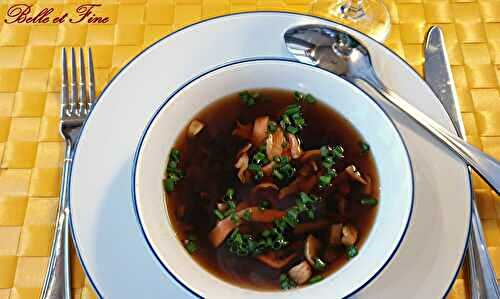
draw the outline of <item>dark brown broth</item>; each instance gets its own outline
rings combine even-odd
[[[180,241],[185,240],[189,234],[196,234],[198,250],[191,256],[204,268],[218,277],[228,282],[244,287],[262,290],[279,290],[279,277],[281,273],[286,273],[290,267],[298,263],[303,257],[301,252],[298,259],[282,270],[271,269],[252,257],[241,257],[233,254],[223,245],[215,250],[206,237],[217,222],[213,212],[216,201],[220,200],[229,186],[236,188],[236,199],[246,199],[253,184],[244,185],[239,182],[234,165],[236,154],[246,142],[232,135],[236,122],[253,123],[256,117],[267,115],[276,121],[287,105],[294,103],[293,93],[289,91],[270,89],[258,90],[262,98],[267,99],[250,108],[243,104],[237,94],[226,97],[215,102],[198,113],[195,118],[203,122],[206,126],[199,135],[192,139],[188,139],[184,130],[178,137],[174,147],[181,151],[181,168],[186,171],[186,177],[175,187],[175,191],[168,194],[167,205],[170,218]],[[372,179],[374,185],[372,196],[378,198],[378,177],[374,160],[371,154],[361,154],[359,143],[363,139],[349,122],[333,110],[318,100],[315,104],[302,104],[304,117],[307,123],[306,127],[300,134],[303,150],[317,149],[324,145],[343,145],[345,158],[335,165],[338,172],[350,164],[355,164],[362,174],[369,175]],[[350,206],[349,221],[359,229],[360,237],[356,245],[359,251],[373,225],[377,207],[366,207],[359,204],[359,194],[355,194],[349,200]],[[327,270],[321,273],[325,276],[334,272],[344,265],[348,260],[346,254],[341,250],[338,258],[328,266]],[[324,242],[326,230],[314,233]],[[305,240],[304,236],[296,240]]]

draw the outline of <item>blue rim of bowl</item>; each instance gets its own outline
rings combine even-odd
[[[166,105],[180,92],[193,82],[199,79],[207,76],[218,70],[231,66],[248,63],[265,61],[272,62],[278,61],[302,65],[317,69],[332,76],[339,77],[323,69],[293,60],[284,58],[269,57],[259,58],[245,59],[232,62],[216,67],[193,78],[186,82],[172,93],[168,97],[155,112],[148,122],[142,134],[135,152],[132,167],[131,178],[132,182],[131,187],[132,199],[132,203],[137,221],[146,243],[157,260],[166,271],[179,285],[183,287],[192,294],[200,298],[204,298],[179,279],[169,268],[159,256],[148,235],[145,230],[143,222],[139,212],[136,193],[137,169],[138,160],[141,155],[144,140],[148,134],[150,128]],[[409,212],[404,229],[395,247],[387,259],[373,275],[369,279],[343,298],[347,298],[356,294],[371,282],[381,273],[396,254],[406,235],[413,213],[415,197],[415,179],[411,160],[407,146],[400,132],[397,128],[394,122],[380,104],[371,97],[368,94],[351,83],[342,79],[342,80],[355,89],[360,91],[367,96],[367,98],[373,102],[383,114],[389,123],[391,128],[395,131],[404,149],[411,177],[411,203]]]
[[[262,15],[271,14],[282,14],[307,17],[328,22],[337,26],[346,26],[322,17],[306,14],[282,11],[252,11],[250,12],[240,12],[227,14],[206,19],[196,22],[172,32],[166,35],[142,50],[125,64],[112,78],[106,85],[99,95],[94,107],[90,112],[87,120],[89,120],[95,109],[100,106],[100,100],[103,96],[110,85],[123,71],[127,69],[129,65],[145,52],[156,45],[179,33],[197,25],[215,20],[241,15],[262,14]],[[456,279],[459,273],[460,268],[465,258],[467,246],[470,236],[472,216],[472,205],[473,195],[472,180],[469,174],[469,196],[470,198],[467,237],[464,244],[461,258],[454,275],[442,297],[445,298],[451,290]],[[100,298],[104,298],[90,274],[82,257],[75,233],[74,225],[70,212],[69,222],[71,234],[79,261],[92,287]],[[419,76],[412,67],[392,50],[388,48],[380,42],[372,38],[353,28],[348,27],[349,29],[358,33],[380,46],[382,50],[390,54],[408,68],[408,70]],[[68,189],[71,194],[72,170],[71,166],[69,177]],[[451,119],[444,109],[443,105],[436,99],[436,103],[445,111],[446,117],[451,123]],[[86,126],[86,120],[81,128],[80,138],[84,134]],[[73,159],[78,154],[78,141],[74,152]],[[71,196],[68,203],[71,211]],[[423,81],[432,92],[432,90],[424,80]],[[456,128],[452,126],[455,133],[457,134]]]

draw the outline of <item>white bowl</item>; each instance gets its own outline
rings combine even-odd
[[[149,122],[137,148],[133,170],[135,184],[132,188],[133,198],[139,222],[149,246],[168,274],[193,294],[207,298],[297,298],[306,296],[312,298],[341,298],[354,294],[377,276],[394,255],[402,241],[409,223],[413,204],[413,175],[407,150],[396,128],[382,109],[367,95],[346,81],[321,69],[291,61],[281,60],[261,59],[234,63],[209,72],[188,83],[177,91],[162,105]],[[274,292],[246,289],[223,281],[202,268],[186,251],[178,240],[169,220],[162,181],[168,155],[179,133],[201,109],[222,97],[244,90],[256,88],[277,88],[311,93],[348,119],[368,143],[374,156],[380,180],[380,201],[374,225],[359,254],[340,269],[317,284],[284,292]]]

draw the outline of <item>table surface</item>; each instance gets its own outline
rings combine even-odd
[[[111,18],[107,24],[7,24],[3,21],[9,8],[16,3],[30,4],[36,13],[45,7],[54,8],[53,16],[74,11],[77,6],[98,1],[26,0],[22,2],[0,0],[0,124],[0,299],[13,298],[38,298],[45,274],[53,233],[58,200],[64,145],[59,134],[60,47],[93,47],[96,70],[97,88],[100,92],[122,66],[143,49],[166,34],[199,20],[234,12],[262,10],[281,10],[312,14],[328,18],[327,9],[335,0],[113,0],[99,1],[104,5],[95,9],[95,14]],[[451,65],[461,105],[461,109],[469,141],[499,159],[500,153],[500,0],[384,0],[390,12],[392,20],[391,32],[386,44],[423,75],[423,41],[430,25],[439,25],[444,31]],[[490,254],[500,279],[500,198],[475,174],[473,184]],[[92,298],[96,297],[73,251],[71,259],[73,267],[72,282],[75,298]],[[468,293],[466,275],[461,271],[448,298],[466,298]]]

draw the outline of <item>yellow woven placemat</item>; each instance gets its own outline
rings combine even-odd
[[[60,185],[60,176],[64,147],[58,130],[59,98],[59,55],[61,47],[78,46],[92,46],[94,50],[98,91],[102,90],[104,86],[119,69],[142,49],[169,32],[202,19],[233,12],[260,10],[283,10],[314,14],[326,17],[325,10],[334,0],[144,0],[100,1],[103,5],[95,10],[95,14],[111,18],[107,24],[91,25],[83,24],[5,24],[3,20],[9,7],[17,3],[31,4],[35,13],[46,7],[54,8],[53,15],[74,11],[77,6],[89,2],[53,0],[27,0],[23,2],[0,0],[0,125],[0,299],[13,298],[38,298],[45,273],[53,231]],[[489,153],[500,159],[500,95],[499,91],[500,67],[500,1],[496,0],[430,0],[385,0],[392,17],[392,31],[386,44],[406,60],[422,75],[422,43],[429,25],[437,24],[444,29],[450,58],[469,140]],[[474,176],[474,189],[490,252],[498,272],[500,268],[500,197],[496,196],[483,181]],[[96,298],[73,253],[72,255],[74,298]],[[461,273],[450,294],[449,298],[465,298],[467,293],[465,278]]]

